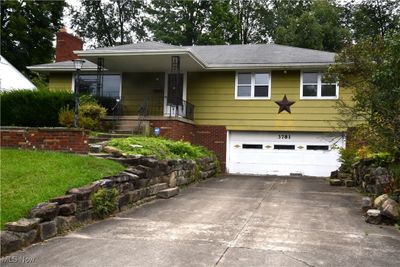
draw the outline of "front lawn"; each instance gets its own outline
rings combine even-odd
[[[125,168],[121,165],[112,161],[88,156],[84,156],[66,153],[9,149],[0,149],[1,157],[1,173],[0,178],[1,186],[0,190],[1,196],[1,203],[0,207],[1,219],[1,229],[3,229],[5,222],[14,221],[25,216],[34,205],[46,201],[50,198],[65,194],[66,191],[71,188],[82,186],[105,176],[116,174]]]

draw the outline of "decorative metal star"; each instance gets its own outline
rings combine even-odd
[[[291,114],[290,106],[294,104],[296,102],[292,101],[288,101],[286,94],[285,94],[282,100],[280,101],[275,101],[275,103],[279,105],[279,109],[278,114],[285,110],[286,111]]]

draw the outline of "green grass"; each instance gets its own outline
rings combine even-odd
[[[154,156],[159,159],[193,159],[212,156],[213,154],[204,147],[198,146],[193,145],[188,142],[180,141],[174,141],[158,137],[132,136],[134,137],[122,138],[111,139],[107,145],[112,146],[127,154],[149,156]]]
[[[82,186],[105,176],[115,174],[123,170],[123,166],[113,161],[88,156],[84,156],[66,153],[22,150],[10,149],[1,149],[1,172],[0,179],[1,185],[0,189],[1,197],[1,229],[3,229],[5,222],[14,221],[22,217],[26,216],[30,209],[38,203],[46,201],[50,198],[65,194],[66,190],[76,187]]]

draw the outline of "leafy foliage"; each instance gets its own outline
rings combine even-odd
[[[100,189],[92,195],[91,199],[93,207],[93,211],[94,215],[101,219],[102,219],[111,214],[116,210],[116,205],[115,203],[118,196],[118,191],[114,188],[110,189]]]
[[[193,145],[187,142],[181,141],[174,141],[162,138],[156,137],[133,136],[133,137],[113,139],[108,142],[108,145],[116,148],[127,154],[132,154],[136,155],[138,154],[146,156],[154,156],[160,159],[193,159],[212,156],[214,155],[209,151],[203,147]]]
[[[20,0],[18,1],[1,1],[0,10],[1,8],[1,54],[15,67],[31,78],[38,77],[27,69],[26,66],[48,62],[52,61],[54,54],[53,41],[56,33],[62,24],[62,16],[65,5],[65,1],[37,1]]]
[[[143,25],[143,1],[138,0],[120,1],[98,1],[86,0],[81,2],[81,6],[79,9],[73,8],[70,9],[72,24],[72,28],[82,37],[87,40],[88,39],[92,41],[94,47],[105,46],[112,46],[120,44],[132,43],[133,39],[140,40],[145,37],[145,31]]]
[[[106,115],[106,109],[97,103],[94,97],[90,95],[82,95],[79,100],[79,107],[78,126],[85,129],[98,130],[100,126],[100,122],[102,118]],[[60,125],[68,127],[72,127],[74,124],[74,110],[68,106],[67,106],[60,109],[59,114],[59,121]]]
[[[1,114],[1,125],[6,126],[18,126],[41,127],[53,127],[60,126],[58,119],[58,111],[63,107],[68,105],[73,106],[74,102],[73,94],[66,92],[55,92],[43,91],[17,90],[19,91],[0,92]]]
[[[391,37],[381,38],[375,37],[374,40],[369,39],[347,47],[340,53],[336,60],[337,64],[331,67],[330,72],[338,74],[341,85],[353,89],[353,104],[349,104],[343,101],[339,102],[339,108],[347,125],[345,126],[352,126],[347,123],[350,122],[364,120],[367,128],[375,138],[375,147],[380,147],[379,151],[387,151],[396,155],[400,150],[400,75],[398,70],[400,69],[400,35],[395,35]]]

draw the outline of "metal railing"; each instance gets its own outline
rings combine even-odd
[[[194,120],[194,105],[187,101],[183,100],[180,105],[168,104],[167,101],[167,97],[159,98],[155,98],[147,97],[144,101],[142,106],[139,108],[138,113],[139,116],[159,116],[178,117],[185,118],[190,120]]]

